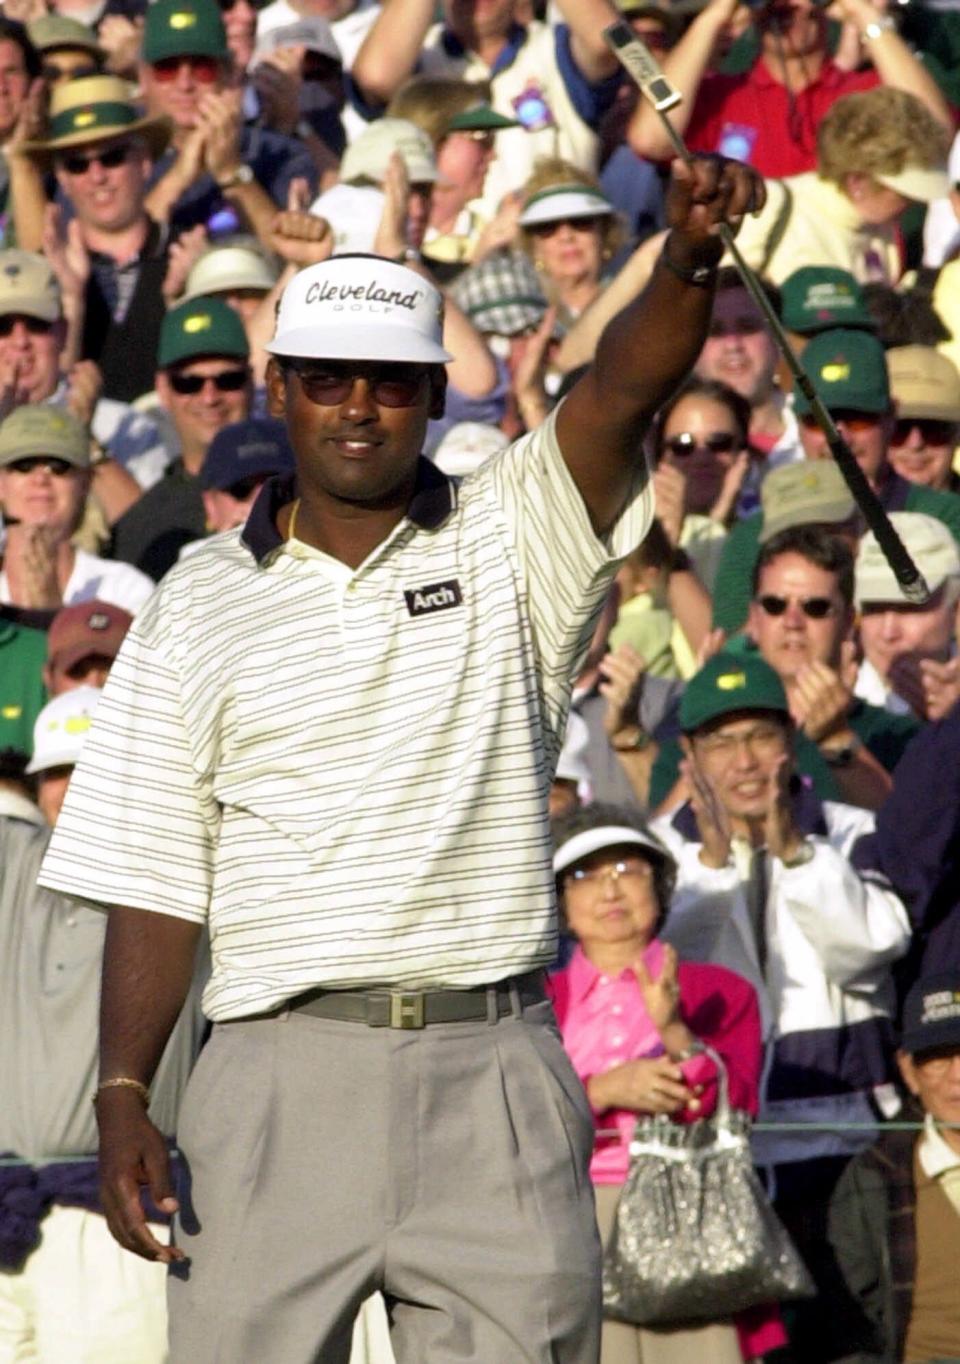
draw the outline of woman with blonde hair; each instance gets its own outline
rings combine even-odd
[[[557,305],[560,326],[567,326],[596,299],[604,287],[603,272],[625,238],[623,227],[612,203],[606,198],[594,177],[559,158],[539,160],[525,186],[519,221],[519,243],[535,264],[548,300]]]

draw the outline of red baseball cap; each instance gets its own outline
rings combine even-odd
[[[50,626],[48,634],[48,665],[56,672],[66,672],[82,659],[95,655],[114,659],[133,620],[130,613],[112,604],[96,599],[66,607],[56,614]]]

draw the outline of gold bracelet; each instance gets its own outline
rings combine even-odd
[[[150,1099],[150,1091],[147,1085],[131,1077],[116,1077],[99,1082],[92,1101],[95,1106],[102,1092],[112,1088],[129,1088],[134,1089],[143,1101],[145,1107],[149,1107]]]

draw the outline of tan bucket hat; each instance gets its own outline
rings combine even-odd
[[[146,142],[151,156],[155,161],[166,148],[172,134],[172,121],[165,116],[141,116],[131,97],[131,86],[121,78],[108,75],[98,75],[65,82],[53,89],[49,112],[49,136],[44,140],[24,144],[23,149],[48,163],[58,151],[121,136],[136,135]]]

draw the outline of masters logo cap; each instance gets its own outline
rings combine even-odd
[[[954,363],[934,347],[920,345],[891,348],[887,353],[891,389],[899,418],[932,419],[960,422],[960,375]]]
[[[678,709],[681,732],[690,733],[721,716],[741,711],[759,710],[779,713],[789,718],[789,708],[784,687],[777,673],[757,654],[735,654],[723,652],[710,659],[687,683]]]
[[[249,343],[240,316],[225,302],[219,298],[202,297],[180,305],[165,314],[161,328],[158,349],[158,367],[164,369],[183,361],[203,356],[227,356],[246,360],[249,356]]]
[[[919,512],[895,512],[890,514],[890,520],[915,564],[925,579],[931,592],[936,592],[947,580],[960,577],[960,550],[949,529],[938,519]],[[901,603],[907,600],[873,534],[869,532],[861,539],[855,567],[855,600],[857,605],[881,603]]]
[[[74,19],[53,13],[41,15],[26,26],[31,43],[39,52],[46,52],[65,48],[89,51],[98,61],[105,59],[106,54],[99,44],[96,35],[89,26]]]
[[[94,713],[101,695],[100,689],[85,686],[70,690],[51,700],[40,712],[34,725],[34,747],[33,756],[26,769],[27,774],[35,774],[54,767],[73,766],[78,762],[83,744],[91,728]]]
[[[16,249],[0,251],[0,315],[21,314],[49,322],[57,320],[61,313],[60,292],[55,275],[44,258],[34,253]]]
[[[785,529],[801,525],[820,524],[835,525],[849,521],[856,511],[856,502],[834,460],[799,461],[771,470],[761,485],[762,525],[759,541],[762,545]]]
[[[90,461],[90,438],[86,428],[66,411],[49,405],[25,405],[16,409],[0,426],[0,467],[4,467],[19,459],[39,455],[60,459],[80,469],[88,469]]]
[[[871,332],[848,329],[836,329],[820,333],[812,338],[803,352],[803,364],[821,398],[830,411],[849,409],[855,412],[885,414],[890,408],[890,393],[886,358],[881,342]],[[799,417],[810,412],[810,405],[796,384],[794,390],[795,411]]]
[[[267,348],[274,355],[305,358],[364,359],[426,364],[444,363],[452,358],[442,345],[443,297],[432,284],[406,267],[373,255],[346,255],[335,257],[299,272],[285,288],[279,306],[275,336]]]
[[[157,0],[147,7],[143,43],[143,60],[150,64],[172,57],[187,56],[207,56],[226,61],[229,54],[225,30],[217,0]]]
[[[144,117],[133,102],[131,88],[126,81],[112,75],[95,75],[59,83],[51,93],[47,127],[49,136],[42,141],[24,143],[21,149],[34,155],[46,165],[58,151],[97,142],[135,135],[145,143],[150,157],[156,160],[166,148],[172,132],[172,121],[164,116]]]
[[[863,328],[874,331],[875,325],[866,307],[861,286],[852,274],[840,268],[825,266],[805,266],[792,273],[781,285],[781,319],[786,329],[802,335],[810,335],[830,329],[843,328]]]

